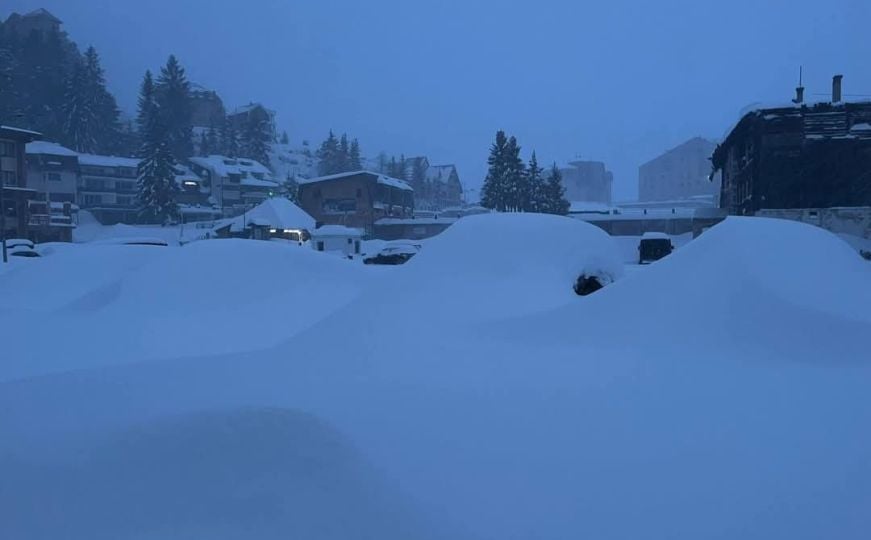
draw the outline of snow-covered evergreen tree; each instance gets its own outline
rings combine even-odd
[[[285,180],[283,183],[283,190],[287,199],[288,199],[295,204],[298,204],[298,195],[299,185],[295,178],[288,172]]]
[[[280,139],[280,143],[284,145],[290,144],[289,143],[289,137],[287,132],[283,131]]]
[[[139,117],[143,119],[145,125],[138,169],[138,198],[140,205],[140,218],[149,223],[165,223],[177,215],[176,196],[178,189],[175,179],[175,160],[168,146],[167,128],[163,123],[164,116],[160,110],[160,106],[155,99],[150,99],[141,93],[139,104]]]
[[[316,154],[319,159],[318,170],[320,176],[335,174],[340,172],[340,160],[339,155],[340,149],[339,142],[332,130],[330,130],[328,137],[321,145]]]
[[[506,201],[507,210],[512,211],[523,211],[527,202],[528,193],[527,180],[524,163],[520,155],[521,148],[518,143],[515,137],[511,136],[508,140],[505,150],[505,171]]]
[[[269,152],[271,145],[272,134],[270,125],[265,119],[259,118],[252,115],[248,118],[240,137],[240,152],[243,156],[256,160],[265,165],[269,165]]]
[[[137,125],[138,130],[144,135],[148,127],[149,116],[156,101],[153,77],[151,71],[147,70],[144,75],[143,80],[140,86],[140,91],[138,100]]]
[[[239,136],[234,124],[229,119],[225,119],[221,128],[221,154],[234,158],[238,156],[240,151],[239,140]]]
[[[538,164],[535,151],[533,151],[528,165],[526,171],[526,178],[525,185],[526,189],[525,198],[523,209],[528,212],[544,212],[544,209],[547,205],[546,199],[547,195],[546,188],[542,174],[543,170]]]
[[[358,139],[354,138],[351,142],[350,146],[349,165],[349,170],[354,171],[362,170],[363,166],[360,147]]]
[[[507,163],[506,159],[508,140],[504,131],[498,130],[495,140],[491,147],[488,159],[488,171],[483,184],[481,195],[481,206],[502,212],[508,209]]]
[[[63,130],[65,135],[64,140],[69,146],[79,152],[90,153],[104,151],[113,144],[118,131],[118,110],[114,98],[106,89],[104,73],[96,50],[90,46],[80,61],[76,64],[67,83],[64,101],[64,119]]]
[[[347,134],[343,133],[340,139],[338,152],[336,158],[337,160],[335,173],[346,172],[350,170],[350,146]]]
[[[570,203],[565,197],[565,188],[562,181],[562,175],[560,170],[554,162],[551,169],[545,185],[545,207],[541,210],[542,212],[560,215],[567,215],[570,208]]]
[[[161,122],[165,127],[167,147],[174,158],[178,160],[185,160],[193,154],[193,138],[191,122],[192,114],[192,108],[190,92],[190,85],[186,77],[184,68],[180,64],[174,55],[170,55],[155,84],[156,101],[161,115]]]

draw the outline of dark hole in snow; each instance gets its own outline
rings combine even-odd
[[[585,296],[593,293],[603,288],[604,286],[597,276],[580,275],[574,286],[574,291],[581,296]]]

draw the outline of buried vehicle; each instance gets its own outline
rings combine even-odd
[[[409,260],[419,252],[419,246],[410,244],[404,244],[402,245],[388,246],[379,251],[376,255],[364,259],[364,264],[397,265],[403,264]]]
[[[639,264],[643,264],[653,262],[663,258],[672,253],[674,247],[669,236],[663,233],[649,232],[643,235],[639,243],[638,249],[639,253]]]

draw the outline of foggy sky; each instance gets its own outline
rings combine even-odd
[[[871,3],[867,0],[719,0],[482,1],[439,0],[287,1],[275,0],[3,0],[0,16],[45,7],[64,21],[64,28],[82,48],[92,43],[101,54],[111,89],[127,114],[133,113],[139,82],[146,69],[157,70],[171,52],[179,57],[191,80],[220,93],[228,109],[257,100],[278,111],[278,124],[297,142],[305,138],[319,144],[330,128],[359,138],[365,154],[373,157],[380,149],[395,154],[428,155],[433,163],[456,163],[464,184],[479,185],[485,173],[488,147],[497,128],[518,136],[525,158],[533,148],[544,163],[576,158],[603,160],[615,174],[615,199],[633,199],[637,194],[637,166],[694,135],[720,139],[741,109],[755,102],[788,102],[802,64],[809,98],[823,100],[829,94],[831,74],[844,73],[844,94],[871,94]]]

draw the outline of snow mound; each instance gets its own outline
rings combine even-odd
[[[427,302],[435,311],[444,310],[452,316],[467,316],[477,313],[507,316],[543,310],[578,300],[572,288],[580,275],[596,276],[604,283],[611,283],[622,275],[622,264],[614,241],[602,230],[587,223],[564,217],[548,215],[516,213],[476,215],[462,218],[440,235],[428,241],[420,253],[404,266],[392,285],[418,297],[416,301]]]
[[[340,539],[355,538],[434,538],[426,524],[339,433],[314,416],[287,409],[250,409],[177,415],[134,426],[76,445],[78,450],[63,458],[17,461],[0,459],[5,484],[0,491],[0,536],[7,538],[52,539],[62,530],[65,537],[115,540],[152,538],[166,540],[197,538],[223,539],[254,538],[261,540],[296,538]]]
[[[365,286],[366,273],[364,268],[292,244],[246,240],[231,239],[196,242],[180,248],[79,244],[35,261],[35,265],[17,265],[0,280],[0,327],[19,338],[4,345],[11,359],[0,364],[0,379],[51,372],[57,370],[195,355],[218,354],[270,347],[294,335],[354,299]],[[52,340],[43,339],[46,326],[52,328]]]
[[[684,347],[705,346],[726,341],[740,347],[749,347],[751,343],[762,344],[778,352],[777,357],[808,358],[803,352],[816,351],[821,360],[869,358],[858,349],[854,335],[871,322],[871,266],[836,235],[817,227],[787,220],[733,217],[726,220],[673,254],[596,295],[586,304],[572,306],[547,316],[554,332],[574,343],[587,342],[618,341],[613,328],[626,327],[643,342],[660,342]],[[576,330],[567,333],[568,324]],[[539,321],[546,328],[550,323]]]

